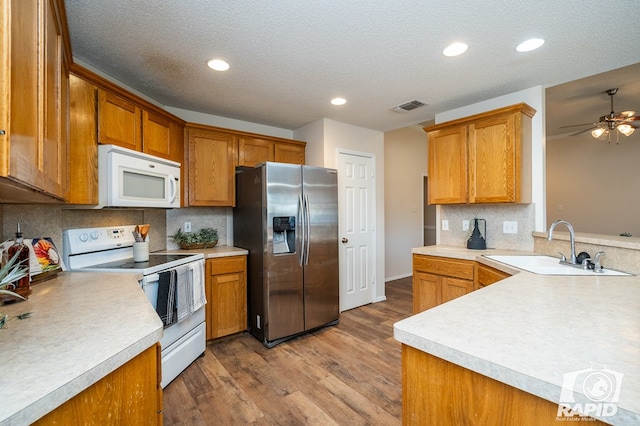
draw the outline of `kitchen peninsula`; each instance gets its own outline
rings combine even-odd
[[[0,378],[0,424],[31,424],[46,415],[43,420],[64,423],[81,421],[82,416],[97,422],[109,416],[111,420],[131,424],[158,424],[162,412],[159,363],[160,350],[157,344],[162,335],[162,323],[139,285],[136,274],[75,272],[63,272],[54,279],[33,286],[29,300],[0,307],[0,311],[10,317],[6,327],[0,330],[0,357],[3,361]],[[31,317],[20,321],[14,316],[31,311]]]
[[[589,415],[611,424],[640,424],[640,277],[566,276],[544,276],[523,271],[501,281],[420,313],[395,324],[393,336],[403,344],[403,424],[459,423],[465,419],[473,419],[478,424],[549,424],[555,422],[562,388],[570,386],[568,403],[574,408],[578,404],[594,403]],[[501,254],[493,250],[479,251],[453,247],[429,246],[414,249],[412,253],[475,261],[513,274],[514,269],[481,256],[485,254]],[[615,403],[598,412],[596,397],[585,398],[583,385],[591,371],[610,379],[608,398],[601,401]]]

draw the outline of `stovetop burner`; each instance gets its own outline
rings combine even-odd
[[[115,269],[142,270],[163,265],[170,262],[179,261],[192,256],[188,254],[155,254],[151,253],[149,256],[149,260],[144,262],[134,262],[132,258],[115,261],[89,266],[85,268],[110,270]]]

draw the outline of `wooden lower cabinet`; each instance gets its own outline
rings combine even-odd
[[[558,404],[544,399],[485,376],[403,344],[402,349],[402,425],[510,425],[535,426],[553,424],[567,424],[566,420],[556,423]],[[588,425],[605,425],[600,421],[589,419]]]
[[[474,277],[474,281],[473,290],[477,290],[486,286],[494,283],[511,276],[511,274],[505,272],[489,266],[476,262],[475,266]]]
[[[163,420],[162,413],[162,390],[161,386],[160,345],[155,344],[119,368],[66,402],[34,423],[34,425],[70,425],[74,424],[97,425],[161,425]]]
[[[413,313],[415,314],[469,293],[473,290],[474,268],[474,261],[447,258],[414,254],[413,259]]]
[[[207,259],[206,266],[206,280],[205,284],[207,301],[206,310],[206,334],[207,340],[221,337],[247,330],[247,292],[246,269],[246,256],[230,256],[218,258]]]

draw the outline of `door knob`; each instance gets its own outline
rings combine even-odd
[[[348,239],[343,237],[341,241],[343,243],[347,243],[349,240]]]

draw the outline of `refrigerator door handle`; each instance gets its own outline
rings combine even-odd
[[[306,232],[302,233],[305,238],[305,244],[306,246],[304,252],[304,265],[308,265],[310,246],[310,211],[308,195],[306,193],[304,196],[305,218]]]
[[[298,226],[300,234],[300,239],[301,243],[300,246],[300,250],[298,250],[298,262],[301,267],[304,263],[305,230],[304,221],[304,210],[302,194],[299,194],[298,199]]]

